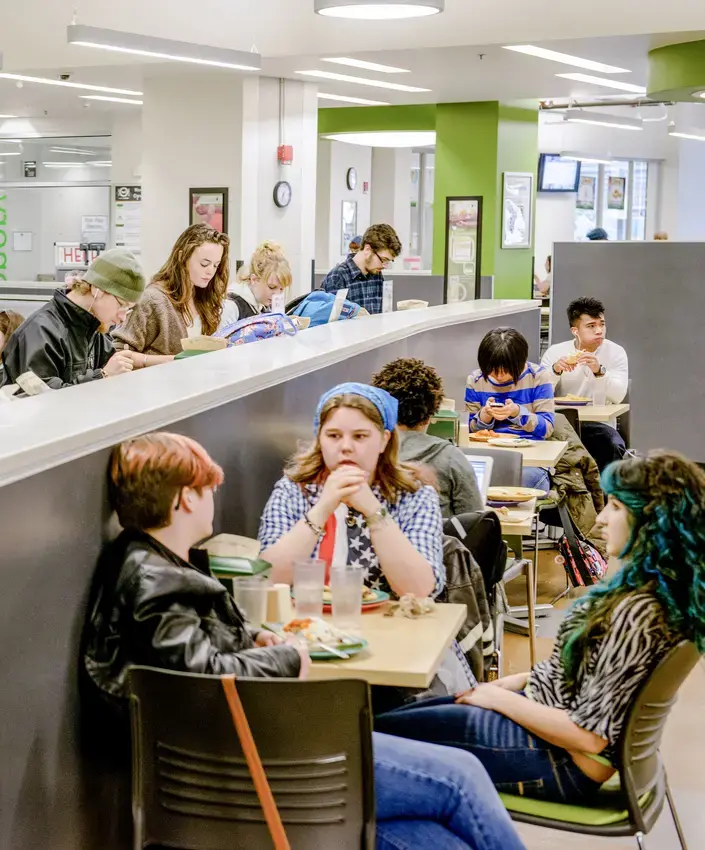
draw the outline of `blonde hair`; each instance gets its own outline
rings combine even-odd
[[[201,321],[203,335],[212,335],[218,329],[227,290],[229,270],[229,236],[201,223],[189,226],[177,239],[167,261],[152,279],[153,284],[157,282],[167,295],[174,306],[185,319],[194,318],[188,316],[188,305],[192,298]],[[187,265],[193,253],[197,248],[206,243],[216,244],[223,248],[222,257],[213,279],[206,288],[194,287],[189,276]]]
[[[91,284],[80,278],[77,277],[72,279],[71,283],[67,286],[70,292],[75,292],[81,295],[91,294]]]
[[[272,242],[266,241],[257,247],[252,256],[249,263],[242,266],[237,276],[239,282],[247,283],[252,275],[257,279],[267,283],[273,276],[285,290],[292,284],[292,274],[290,265],[280,245]]]
[[[320,443],[320,434],[327,420],[336,409],[349,408],[361,411],[383,435],[385,430],[383,421],[379,412],[374,404],[364,397],[352,394],[346,394],[330,399],[323,407],[320,417],[320,425],[315,441],[302,451],[293,456],[285,468],[285,474],[293,481],[298,484],[322,483],[325,478],[326,470]],[[413,471],[399,462],[399,436],[396,427],[392,432],[389,440],[377,463],[374,480],[378,485],[384,500],[394,503],[402,492],[414,492],[419,489],[420,482],[416,479]]]

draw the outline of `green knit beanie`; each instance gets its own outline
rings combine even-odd
[[[113,295],[122,300],[131,303],[139,301],[146,284],[139,261],[133,253],[121,248],[116,248],[105,251],[93,260],[81,279],[103,291]]]

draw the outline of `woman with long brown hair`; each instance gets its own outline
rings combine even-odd
[[[203,224],[196,224],[187,228],[178,238],[166,263],[153,278],[142,299],[123,324],[113,332],[114,339],[126,349],[137,352],[141,355],[134,358],[135,367],[141,368],[169,361],[182,350],[181,340],[189,336],[212,335],[219,327],[229,275],[229,236]]]
[[[293,458],[273,491],[263,513],[259,533],[263,558],[273,564],[272,581],[292,583],[292,562],[315,555],[331,563],[352,563],[367,569],[367,585],[400,596],[413,592],[417,597],[436,596],[443,586],[442,520],[438,496],[431,486],[422,486],[398,460],[397,401],[384,390],[363,384],[347,383],[334,387],[320,398],[314,420],[315,442]]]

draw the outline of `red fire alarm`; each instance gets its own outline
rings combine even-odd
[[[369,192],[369,182],[365,181],[364,183],[363,181],[363,194],[368,194]]]
[[[282,165],[291,165],[293,161],[293,146],[289,145],[279,145],[277,150],[277,154],[278,162]]]

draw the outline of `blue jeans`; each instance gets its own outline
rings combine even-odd
[[[544,741],[503,715],[491,710],[463,704],[455,704],[453,697],[442,697],[411,704],[375,718],[375,729],[384,733],[460,748],[474,754],[484,766],[497,789],[508,793],[551,800],[559,802],[578,803],[595,794],[601,785],[587,776],[575,764],[567,751]]]
[[[547,469],[535,467],[524,467],[522,473],[522,486],[541,490],[545,493],[548,493],[550,489],[550,475]]]
[[[487,774],[477,759],[468,753],[415,741],[408,741],[375,732],[373,738],[377,817],[377,850],[418,850],[423,847],[438,850],[523,850],[523,845]]]

